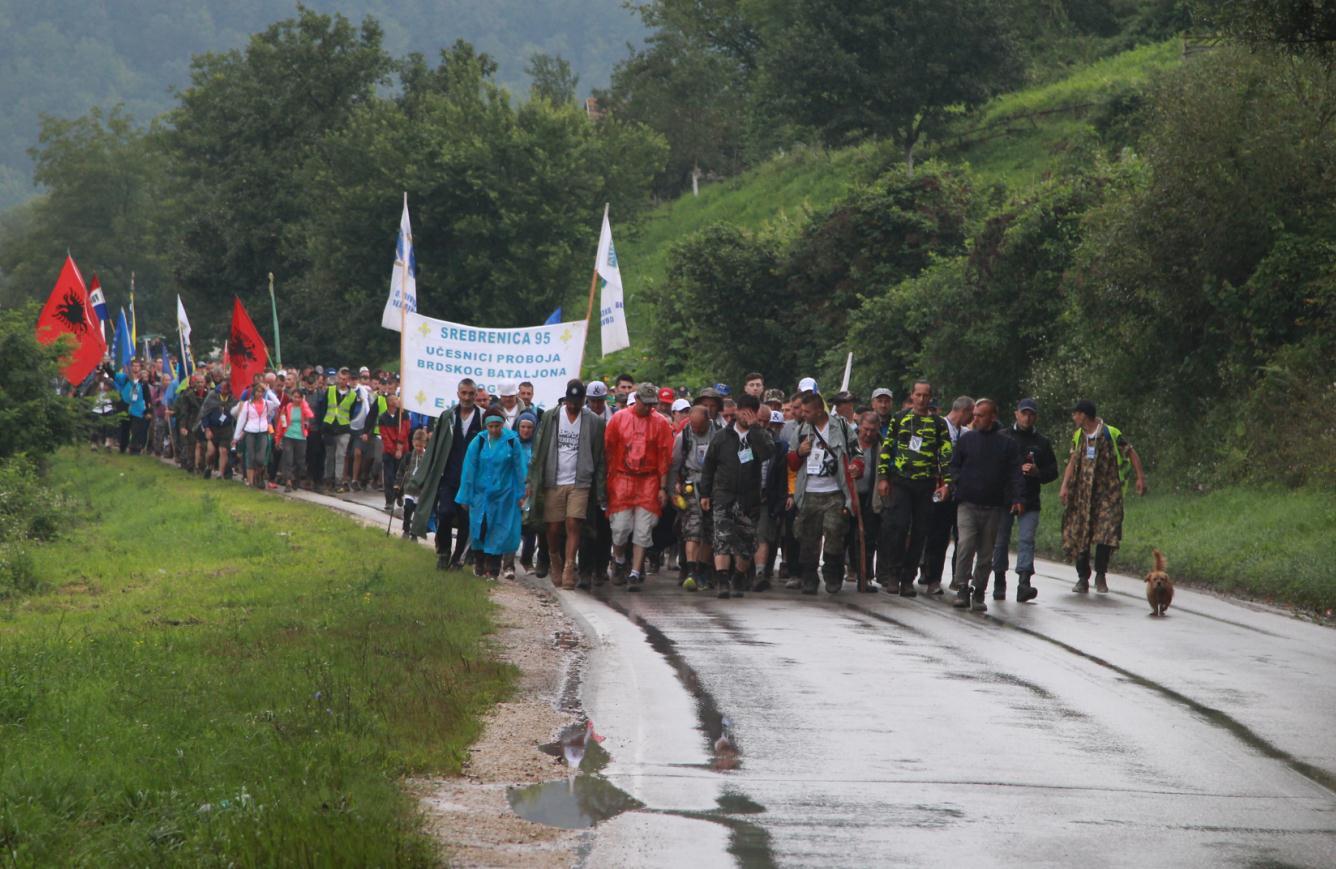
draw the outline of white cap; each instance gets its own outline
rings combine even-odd
[[[803,392],[808,391],[820,393],[817,382],[814,378],[808,377],[803,377],[798,384],[798,391]]]
[[[371,373],[369,368],[363,365],[359,370],[359,375],[368,375]]]
[[[626,399],[626,407],[630,407],[636,403],[637,399],[635,392],[634,391],[627,394]]]
[[[673,412],[677,412],[689,410],[691,408],[691,404],[687,399],[681,398],[677,398],[673,403],[671,408]]]
[[[776,410],[772,410],[770,416],[770,424],[783,424],[785,420],[782,412]]]
[[[518,384],[513,381],[505,381],[498,388],[498,394],[501,396],[514,396],[518,395]]]
[[[601,381],[595,380],[587,384],[586,389],[586,398],[606,398],[608,395],[608,389],[605,383]]]

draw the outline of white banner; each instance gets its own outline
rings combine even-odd
[[[456,402],[458,384],[466,376],[493,395],[504,382],[533,382],[537,405],[552,409],[564,395],[567,381],[579,375],[588,323],[579,321],[514,329],[490,329],[437,320],[411,312],[405,315],[401,385],[404,408],[410,411],[436,416]]]
[[[603,356],[630,347],[627,327],[624,294],[618,261],[612,237],[608,213],[606,207],[596,259],[596,270],[603,283],[600,300],[601,343]]]

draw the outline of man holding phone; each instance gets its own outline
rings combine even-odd
[[[962,433],[952,454],[950,475],[956,487],[958,540],[955,573],[957,597],[951,604],[958,608],[968,607],[977,612],[984,612],[988,609],[984,602],[998,529],[1006,511],[1020,517],[1025,511],[1021,452],[1016,441],[1002,435],[998,424],[996,403],[986,398],[975,401],[972,429]],[[971,603],[971,573],[974,598]]]

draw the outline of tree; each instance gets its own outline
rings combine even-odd
[[[358,109],[377,99],[376,88],[386,83],[393,63],[381,46],[381,27],[369,17],[358,28],[341,15],[327,16],[299,6],[297,17],[276,23],[251,39],[245,49],[196,57],[192,64],[191,85],[179,95],[179,105],[167,116],[172,128],[165,138],[174,164],[183,221],[172,252],[176,278],[193,309],[204,319],[224,320],[234,293],[253,305],[267,302],[267,273],[274,272],[286,284],[306,269],[304,240],[289,233],[304,220],[307,194],[299,170],[330,132],[343,128]],[[301,316],[302,312],[287,310],[284,317]]]
[[[70,397],[59,395],[53,385],[63,382],[59,361],[67,350],[63,341],[48,345],[37,344],[34,327],[41,307],[30,304],[0,312],[0,461],[22,452],[39,459],[75,438],[83,425],[83,413],[77,401]]]
[[[976,106],[1018,82],[1023,72],[1020,53],[1010,25],[1009,4],[1003,0],[900,0],[892,5],[874,0],[788,0],[766,28],[759,63],[761,95],[773,115],[813,129],[830,145],[844,144],[871,136],[889,137],[902,151],[907,166],[913,170],[915,148],[925,134],[937,130],[952,112]]]
[[[163,227],[167,219],[167,166],[158,135],[135,127],[119,107],[107,112],[95,108],[83,117],[69,120],[45,118],[38,147],[31,150],[36,164],[35,178],[47,191],[11,217],[0,231],[0,299],[12,304],[43,297],[49,291],[67,251],[72,252],[88,279],[95,270],[111,298],[125,299],[132,271],[137,273],[139,312],[156,310],[170,296],[170,272],[161,248]]]
[[[1198,20],[1208,27],[1214,27],[1245,44],[1255,47],[1278,47],[1295,52],[1329,58],[1336,50],[1336,5],[1312,0],[1195,0],[1194,5]]]
[[[530,58],[525,70],[531,79],[530,94],[532,98],[544,99],[556,105],[568,104],[575,101],[579,79],[573,72],[570,63],[559,55],[549,55],[535,52]]]

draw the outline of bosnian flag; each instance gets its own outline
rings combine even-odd
[[[600,316],[602,352],[604,356],[630,346],[627,325],[622,282],[616,253],[612,238],[607,205],[603,219],[595,269],[603,283],[600,299]]]
[[[417,269],[406,192],[405,192],[394,265],[392,271],[390,292],[382,316],[382,327],[399,332],[402,319],[401,299],[408,312],[417,312],[416,279]]]

